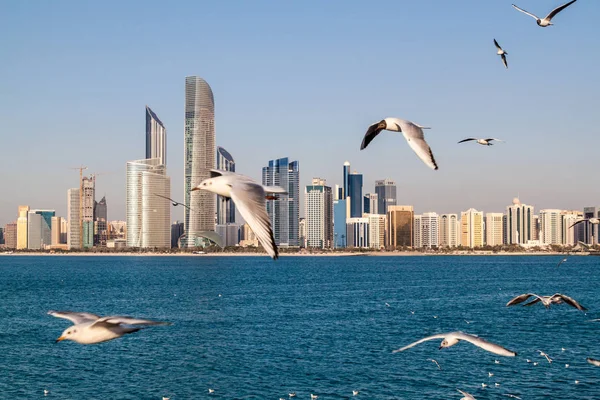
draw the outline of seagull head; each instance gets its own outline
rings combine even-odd
[[[75,326],[72,326],[63,331],[63,332],[59,338],[57,338],[55,342],[57,343],[64,340],[74,340],[77,335],[77,330]]]
[[[439,349],[450,347],[458,343],[459,341],[459,339],[453,338],[449,338],[451,339],[445,338],[441,343]]]
[[[216,177],[210,178],[204,180],[190,191],[202,190],[206,190],[226,197],[230,197],[231,187],[223,182],[223,177]]]

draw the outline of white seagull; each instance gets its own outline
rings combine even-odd
[[[353,395],[354,396],[356,396],[360,393],[359,392],[358,390],[354,390],[352,391]]]
[[[127,334],[139,331],[143,327],[133,327],[133,325],[170,325],[170,323],[150,320],[132,318],[125,316],[109,316],[101,317],[97,315],[85,312],[53,311],[47,313],[55,317],[67,319],[73,322],[74,325],[66,329],[56,341],[71,340],[81,344],[95,344],[115,339]]]
[[[287,395],[291,398],[292,397],[296,397],[296,393],[294,392],[292,392]]]
[[[600,218],[587,218],[585,219],[579,220],[569,227],[569,229],[579,224],[584,222],[588,222],[593,225],[596,225],[600,223]]]
[[[211,388],[208,389],[209,394],[215,393],[214,392],[215,390]]]
[[[507,52],[503,50],[496,40],[497,39],[494,39],[494,43],[497,49],[497,55],[500,55],[503,63],[505,67],[506,68],[508,69],[507,61],[506,58]]]
[[[565,303],[581,311],[585,311],[588,310],[575,300],[568,296],[563,294],[557,293],[551,296],[540,296],[536,294],[530,293],[526,293],[517,296],[510,300],[506,305],[506,307],[522,303],[531,297],[535,297],[535,299],[528,303],[524,304],[524,306],[529,306],[534,304],[540,302],[547,308],[549,308],[551,304],[558,304]]]
[[[318,395],[311,394],[311,398],[312,400],[316,400],[318,397]]]
[[[561,259],[561,262],[560,260],[557,266],[558,267],[563,263],[567,261],[567,257],[565,257]]]
[[[364,136],[360,149],[361,150],[365,149],[369,144],[382,130],[386,130],[396,132],[402,132],[409,145],[412,149],[423,162],[432,169],[437,170],[438,166],[435,160],[432,152],[424,137],[423,129],[431,129],[426,127],[421,126],[409,121],[397,118],[392,118],[388,117],[370,126]]]
[[[539,355],[542,356],[546,358],[549,363],[552,363],[553,360],[547,355],[548,354],[540,350],[537,351],[541,354]]]
[[[392,353],[401,352],[429,340],[438,339],[443,339],[439,348],[440,349],[450,347],[462,340],[466,341],[487,351],[503,356],[508,356],[512,357],[517,355],[517,353],[509,350],[496,344],[488,342],[476,336],[457,331],[429,336],[394,351]]]
[[[592,364],[592,365],[600,367],[600,360],[595,359],[591,358],[588,358],[586,359],[588,363]]]
[[[472,395],[467,392],[463,391],[459,389],[456,389],[465,397],[463,397],[459,400],[476,400]]]
[[[502,140],[493,138],[482,139],[474,138],[467,138],[458,142],[459,144],[464,142],[471,141],[476,141],[478,144],[487,146],[491,146],[494,144],[490,142],[493,141],[503,142]]]
[[[270,257],[275,260],[279,257],[271,226],[271,222],[266,210],[266,198],[273,199],[266,193],[272,193],[287,194],[286,190],[280,187],[271,186],[267,187],[263,186],[246,176],[226,171],[211,169],[211,177],[203,181],[191,190],[206,190],[220,195],[232,199],[241,215],[248,224]]]
[[[441,367],[438,362],[434,359],[428,359],[428,361],[430,361],[436,364],[439,370],[440,369],[441,371]]]
[[[541,27],[546,27],[552,25],[551,21],[553,17],[554,17],[560,12],[564,9],[572,4],[578,0],[573,0],[556,8],[549,13],[545,18],[541,19],[535,15],[524,10],[513,4],[512,5],[515,9],[532,17],[536,20],[537,24]]]

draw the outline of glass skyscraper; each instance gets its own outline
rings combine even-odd
[[[363,179],[363,175],[361,174],[353,173],[348,175],[348,191],[346,197],[350,197],[350,218],[358,218],[362,217],[363,211],[363,197],[362,193]]]
[[[342,193],[338,195],[339,199],[345,199],[349,196],[348,181],[348,177],[350,173],[350,164],[347,160],[345,163],[344,161],[343,172],[343,184]]]
[[[154,112],[146,105],[146,159],[157,158],[160,160],[160,164],[166,165],[166,128]]]
[[[235,206],[232,200],[223,196],[217,195],[217,225],[235,224]],[[217,158],[216,160],[217,164],[216,168],[222,170],[235,172],[235,161],[228,151],[221,147],[217,147]]]
[[[198,76],[190,76],[185,78],[185,122],[184,145],[184,202],[186,206],[184,210],[184,222],[186,234],[186,242],[184,246],[193,247],[199,244],[198,240],[201,236],[202,232],[215,230],[215,194],[204,190],[190,191],[202,181],[210,177],[210,169],[215,168],[215,138],[214,115],[214,96],[208,83]]]
[[[279,186],[287,190],[289,194],[277,194],[277,200],[267,200],[267,212],[270,217],[275,241],[277,245],[282,247],[299,245],[299,165],[298,161],[289,162],[288,157],[269,161],[268,167],[263,167],[262,174],[262,184],[265,186]]]
[[[396,184],[393,180],[390,179],[378,180],[375,183],[375,192],[378,197],[378,213],[385,215],[387,212],[388,205],[389,206],[397,205],[397,191]]]
[[[55,214],[55,210],[30,210],[28,213],[28,228],[27,232],[28,236],[28,249],[39,250],[51,245],[51,221]]]
[[[346,200],[341,200],[341,199],[333,202],[334,224],[334,248],[346,248],[346,223],[347,209]]]

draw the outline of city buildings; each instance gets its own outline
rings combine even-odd
[[[370,248],[369,237],[369,219],[361,217],[359,218],[347,218],[346,223],[347,230],[346,234],[347,242],[347,247],[360,248]]]
[[[151,159],[155,158],[159,159],[159,164],[165,165],[167,164],[166,151],[166,128],[155,113],[146,105],[146,159]]]
[[[420,237],[419,239],[420,243],[420,247],[429,248],[437,248],[439,245],[439,215],[434,212],[423,213],[420,217]],[[414,247],[417,247],[417,243],[416,234],[417,236],[416,223],[417,219],[415,215],[415,240]]]
[[[416,248],[421,248],[423,247],[422,242],[421,221],[421,215],[414,215],[413,220],[413,247]]]
[[[349,208],[350,206],[350,218],[358,218],[362,217],[363,211],[363,196],[362,194],[363,178],[362,174],[358,174],[355,170],[355,172],[348,175],[348,190],[346,198],[350,198]]]
[[[62,218],[57,216],[53,216],[51,219],[51,245],[54,246],[61,244],[62,244],[61,239],[61,232]]]
[[[387,179],[375,181],[375,192],[378,197],[378,213],[386,215],[387,211],[387,206],[397,205],[397,190],[395,180]]]
[[[245,223],[241,228],[241,236],[243,237],[240,242],[240,246],[245,247],[258,247],[259,243],[257,237],[247,223]]]
[[[299,246],[299,202],[300,198],[299,193],[299,165],[298,161],[289,162],[288,157],[269,161],[268,166],[262,168],[262,186],[278,186],[287,190],[288,194],[278,194],[275,199],[267,200],[266,205],[267,212],[271,220],[274,237],[276,244],[282,247]]]
[[[115,220],[108,223],[108,240],[114,239],[125,240],[127,233],[127,226],[126,221]]]
[[[378,195],[375,193],[368,193],[364,195],[363,200],[364,205],[363,206],[363,214],[378,214]]]
[[[491,246],[500,246],[504,244],[504,213],[491,213],[487,212],[485,218],[485,241],[486,245]]]
[[[3,245],[4,245],[4,228],[2,227],[0,227],[0,244]]]
[[[474,208],[471,208],[465,212],[461,212],[461,224],[460,222],[461,230],[461,237],[460,242],[461,246],[473,248],[482,247],[484,242],[483,239],[484,227],[483,216],[483,212],[475,210]]]
[[[306,246],[306,219],[304,218],[300,218],[299,221],[299,246],[303,248],[307,247]]]
[[[80,197],[80,188],[72,188],[68,190],[67,203],[67,210],[68,228],[67,239],[68,249],[76,249],[81,248],[81,242]]]
[[[548,245],[563,245],[563,219],[562,217],[563,211],[558,209],[545,209],[539,211],[540,229],[540,238],[541,244]]]
[[[214,231],[215,227],[216,199],[214,194],[205,190],[190,191],[202,181],[210,177],[210,169],[215,168],[215,144],[214,97],[211,89],[207,82],[198,76],[188,76],[185,80],[185,122],[184,145],[184,202],[186,206],[184,210],[184,221],[186,234],[185,247],[195,247],[203,242],[201,233],[207,231]]]
[[[28,232],[27,231],[28,227],[28,223],[27,218],[28,218],[29,206],[18,206],[17,233],[17,244],[16,249],[27,249]]]
[[[369,241],[369,247],[378,250],[385,247],[386,216],[380,214],[375,213],[371,214],[364,214],[363,217],[368,219],[369,231],[368,237]]]
[[[238,245],[240,242],[240,225],[234,224],[224,224],[222,225],[216,225],[215,230],[218,235],[221,236],[223,245],[225,247]]]
[[[334,245],[334,232],[333,199],[332,188],[326,185],[326,180],[318,178],[313,178],[311,185],[306,186],[304,194],[305,196],[305,212],[306,234],[306,247],[327,248],[332,248]]]
[[[17,222],[13,222],[5,225],[4,232],[4,242],[5,248],[10,249],[16,249],[17,247]]]
[[[106,198],[102,196],[102,199],[98,202],[94,202],[94,246],[105,246],[108,238],[108,230],[107,205]]]
[[[217,224],[222,225],[235,223],[235,205],[231,199],[223,196],[217,195],[216,205],[217,209]],[[235,172],[235,161],[229,152],[222,147],[217,147],[216,168],[220,170]]]
[[[599,243],[600,224],[592,224],[588,222],[585,222],[579,225],[583,225],[583,242],[587,244],[594,245]],[[583,212],[584,219],[595,218],[600,218],[600,207],[584,207]]]
[[[94,244],[94,216],[95,194],[95,175],[90,177],[82,177],[82,184],[83,194],[81,198],[83,203],[81,208],[82,214],[81,220],[83,225],[83,238],[82,243],[84,248],[91,248]]]
[[[349,218],[349,211],[347,207],[347,201],[342,199],[333,202],[334,224],[334,248],[346,248],[346,238],[347,218]]]
[[[522,204],[518,198],[514,198],[512,205],[507,207],[506,212],[506,244],[516,244],[521,245],[526,244],[530,240],[534,240],[534,207],[524,204]]]
[[[350,167],[350,163],[346,160],[343,165],[343,185],[341,193],[338,194],[338,198],[341,199],[345,200],[349,195],[349,183]]]
[[[439,246],[444,247],[457,247],[460,243],[460,225],[459,220],[457,214],[441,214],[439,220]]]
[[[179,239],[184,233],[184,223],[179,221],[174,221],[171,225],[171,248],[175,248],[179,247]]]
[[[573,246],[577,244],[578,240],[578,228],[585,223],[578,224],[577,226],[572,226],[577,222],[583,219],[583,213],[580,211],[566,211],[563,216],[562,225],[562,241],[564,245]]]
[[[28,222],[27,231],[28,235],[27,240],[27,248],[31,250],[37,250],[44,249],[52,244],[51,241],[51,229],[52,219],[55,215],[55,210],[28,210]]]
[[[387,246],[394,248],[403,246],[413,247],[413,236],[414,214],[413,206],[395,205],[387,206],[387,229],[388,233],[387,240]]]

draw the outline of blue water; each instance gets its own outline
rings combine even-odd
[[[294,390],[300,399],[309,399],[312,392],[324,400],[350,398],[353,390],[360,390],[359,399],[461,399],[457,387],[480,399],[503,398],[508,393],[527,399],[561,398],[600,399],[600,368],[587,364],[586,357],[600,358],[600,323],[587,320],[600,317],[600,257],[571,257],[557,269],[558,257],[517,256],[471,257],[436,256],[424,257],[283,257],[275,263],[266,257],[54,257],[0,256],[0,398],[41,398],[46,388],[51,399],[159,399],[165,395],[175,399],[285,399]],[[173,322],[172,326],[152,327],[110,342],[88,346],[66,341],[53,343],[70,322],[46,315],[50,309],[137,316]],[[438,339],[397,354],[391,351],[427,335],[455,330],[476,334],[519,353],[515,358],[495,356],[465,342],[440,351]],[[530,291],[546,294],[560,292],[570,295],[590,309],[586,314],[567,306],[504,307],[509,298]],[[551,365],[536,353],[539,348],[556,360]],[[429,359],[434,357],[443,368],[439,370]],[[526,363],[527,358],[540,364]]]

